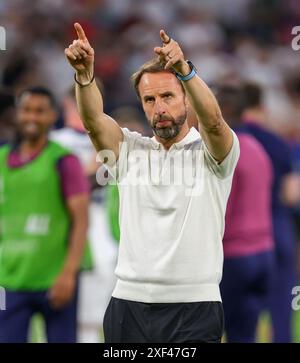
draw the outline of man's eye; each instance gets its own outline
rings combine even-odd
[[[147,103],[151,103],[155,100],[152,98],[148,98],[144,101]]]

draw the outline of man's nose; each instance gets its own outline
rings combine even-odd
[[[155,103],[155,114],[160,115],[164,114],[166,112],[165,109],[165,108],[162,101],[158,99],[157,99]]]

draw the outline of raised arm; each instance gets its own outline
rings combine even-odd
[[[216,99],[210,89],[200,77],[196,75],[196,76],[187,81],[182,82],[189,100],[197,115],[199,123],[199,129],[202,137],[210,152],[217,161],[221,162],[229,152],[232,146],[233,138],[230,128],[224,120],[220,109]],[[169,37],[164,30],[160,30],[160,36],[164,46],[154,48],[155,53],[159,55],[162,61],[166,63],[165,68],[168,69],[173,68],[176,72],[184,76],[188,75],[191,72],[189,64],[185,60],[183,53],[178,43]]]
[[[123,139],[123,134],[117,123],[110,117],[103,112],[103,99],[94,79],[94,50],[91,46],[80,24],[75,22],[74,26],[78,37],[69,47],[65,49],[65,54],[70,64],[75,69],[76,85],[76,96],[79,113],[86,129],[97,151],[107,149],[112,150],[115,154],[117,160],[119,151],[119,144]]]

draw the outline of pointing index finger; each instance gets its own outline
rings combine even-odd
[[[79,23],[75,23],[74,26],[75,29],[77,33],[79,41],[80,40],[86,41],[87,39],[87,38],[84,31],[82,27]]]
[[[163,30],[160,31],[160,36],[163,43],[165,44],[169,44],[171,40],[171,37],[167,35],[165,31]]]

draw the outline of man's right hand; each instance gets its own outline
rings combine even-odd
[[[74,26],[77,33],[78,39],[73,41],[73,42],[69,47],[65,49],[65,54],[68,60],[71,65],[75,70],[80,81],[88,81],[92,79],[94,71],[94,50],[91,46],[85,34],[83,29],[79,23],[75,23]]]

